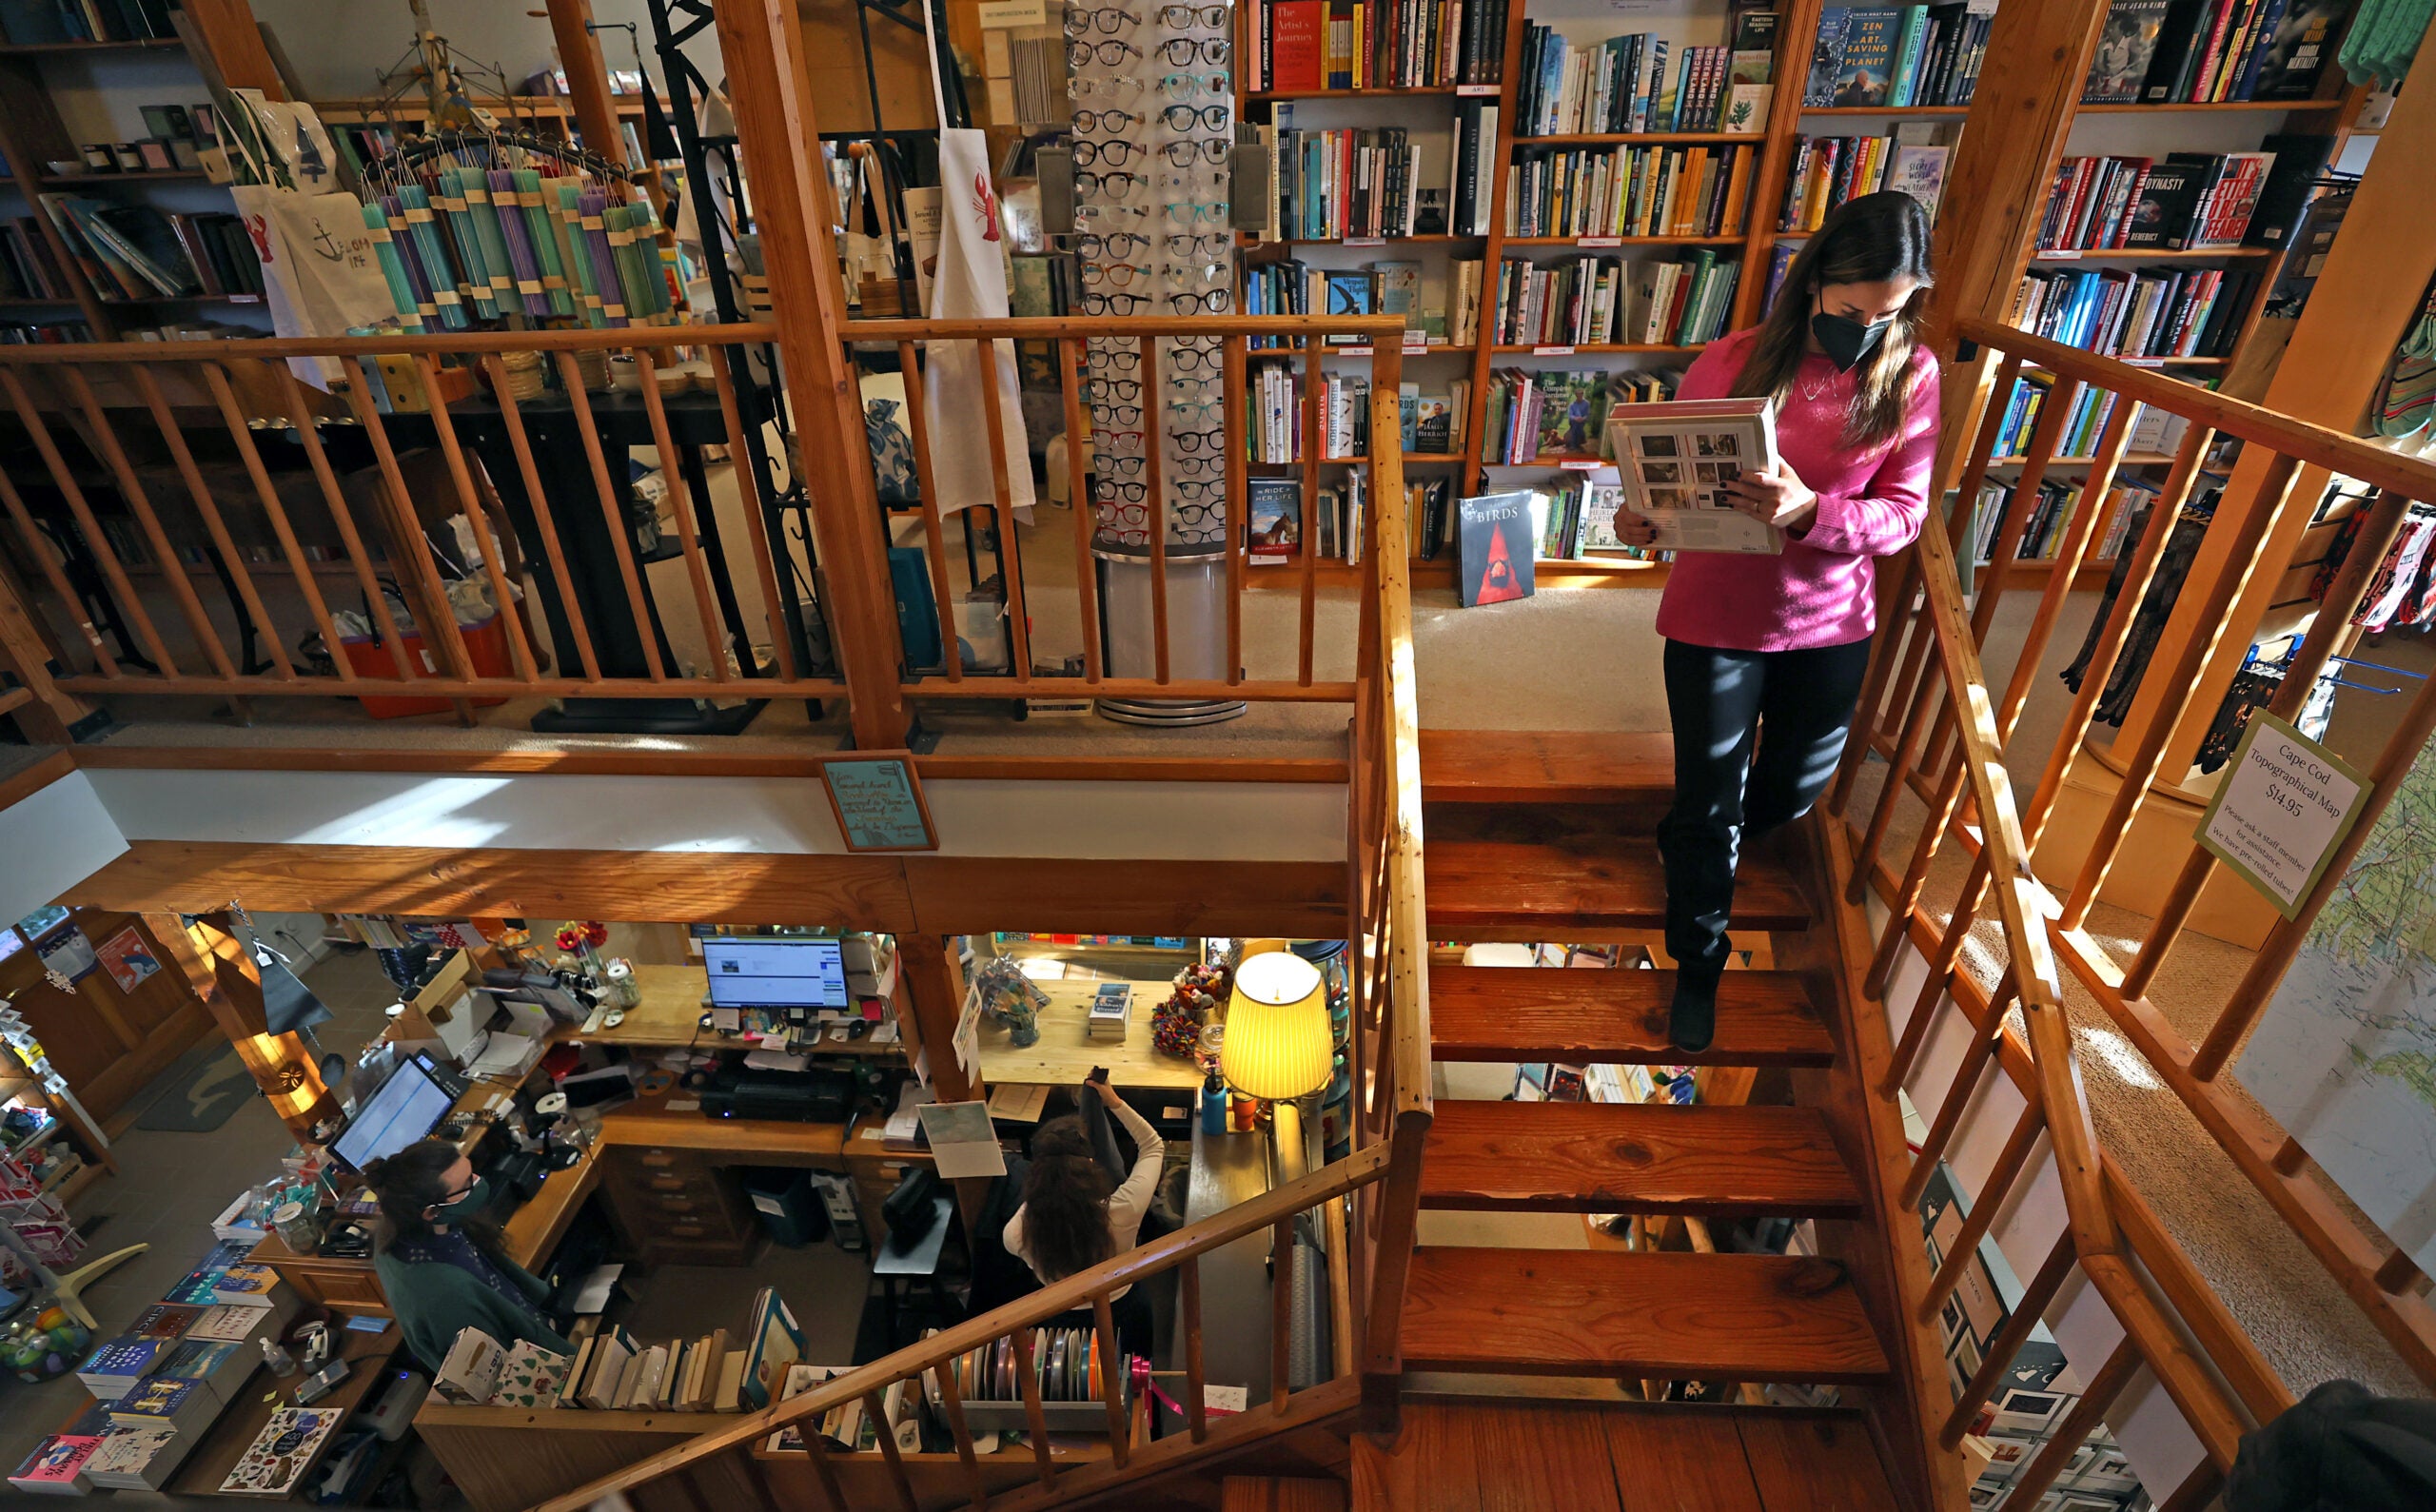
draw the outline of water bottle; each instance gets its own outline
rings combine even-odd
[[[1227,1132],[1228,1106],[1227,1092],[1217,1073],[1211,1072],[1206,1079],[1200,1100],[1201,1131],[1206,1135],[1218,1135]]]

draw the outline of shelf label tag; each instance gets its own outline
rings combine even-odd
[[[1532,348],[1532,356],[1560,356],[1576,354],[1576,347],[1572,345],[1539,345]]]
[[[1621,238],[1599,237],[1595,238],[1586,237],[1579,239],[1578,245],[1584,247],[1618,247],[1623,245]]]
[[[1569,458],[1562,460],[1559,465],[1562,470],[1568,471],[1589,472],[1596,471],[1608,464],[1598,459],[1592,458]]]
[[[1457,85],[1455,92],[1458,97],[1496,97],[1500,92],[1502,87],[1492,84]]]

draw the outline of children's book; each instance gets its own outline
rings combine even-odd
[[[221,1493],[285,1497],[290,1495],[345,1413],[334,1408],[278,1408],[218,1489]]]

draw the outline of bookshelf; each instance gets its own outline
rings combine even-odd
[[[126,330],[174,319],[267,312],[257,293],[221,291],[207,279],[201,293],[171,296],[130,290],[94,275],[92,261],[80,256],[39,196],[59,193],[188,215],[230,214],[230,201],[200,167],[150,167],[105,172],[85,166],[84,145],[156,140],[154,132],[137,129],[113,96],[149,94],[147,103],[193,108],[210,98],[204,77],[223,70],[195,65],[187,34],[193,20],[165,4],[129,5],[104,11],[106,28],[147,28],[158,35],[0,41],[0,218],[11,242],[0,323],[9,340],[61,339],[32,334],[45,328],[108,341]],[[0,26],[39,25],[27,8],[10,8]],[[75,24],[89,30],[93,21],[81,11]]]
[[[1237,7],[1239,80],[1267,84],[1239,94],[1239,115],[1252,125],[1278,124],[1282,106],[1304,130],[1405,127],[1419,144],[1418,181],[1446,184],[1456,139],[1455,112],[1469,99],[1498,108],[1498,133],[1482,165],[1488,209],[1483,233],[1326,241],[1243,239],[1247,263],[1289,255],[1324,269],[1355,269],[1384,258],[1423,262],[1421,306],[1453,309],[1451,265],[1478,258],[1483,324],[1495,305],[1499,266],[1510,259],[1547,268],[1582,256],[1620,257],[1626,268],[1705,250],[1740,267],[1723,332],[1749,327],[1762,315],[1776,261],[1796,249],[1807,232],[1782,229],[1782,215],[1805,138],[1876,136],[1957,150],[1976,81],[2002,65],[1982,29],[1958,33],[1950,74],[1938,91],[1921,104],[1808,104],[1805,97],[1825,11],[1818,0],[1778,0],[1774,6],[1704,0],[1622,10],[1603,0],[1502,0],[1505,44],[1495,84],[1439,84],[1411,88],[1276,88],[1274,61],[1264,78],[1260,45],[1275,0],[1247,0]],[[1576,48],[1636,32],[1663,37],[1671,47],[1665,87],[1674,89],[1681,48],[1731,46],[1737,17],[1755,9],[1776,13],[1772,95],[1757,130],[1582,131],[1535,136],[1518,117],[1527,27],[1551,27]],[[1509,235],[1509,170],[1522,154],[1569,149],[1694,148],[1747,148],[1752,158],[1730,235]],[[1538,455],[1509,463],[1484,461],[1500,449],[1484,435],[1492,381],[1502,372],[1597,367],[1622,372],[1681,371],[1701,346],[1660,342],[1573,343],[1500,341],[1484,331],[1405,352],[1405,378],[1431,398],[1464,383],[1463,446],[1454,456],[1406,455],[1424,480],[1451,467],[1457,493],[1546,484],[1581,460]],[[2066,156],[2146,156],[2248,151],[2277,131],[2328,135],[2338,162],[2367,91],[2350,88],[2329,64],[2308,100],[2169,100],[2155,104],[2080,102],[2081,80],[2056,84],[2067,97],[2060,128]],[[2194,271],[2257,274],[2230,314],[2230,335],[2218,351],[2124,357],[2215,387],[2242,371],[2282,249],[2274,246],[2069,248],[2025,246],[2024,268],[2044,275],[2112,272],[2161,279]],[[1557,572],[1553,580],[1651,585],[1666,576],[1628,558],[1542,561],[1542,569],[1619,566],[1640,570]],[[2131,477],[2151,477],[2170,460],[2136,452],[2124,462]],[[1926,38],[1935,37],[1925,7],[1883,6],[1903,16],[1921,11]],[[1974,40],[1983,51],[1966,78],[1964,65]],[[2339,26],[2325,42],[2329,57],[2341,36]],[[1320,360],[1367,355],[1343,348]]]

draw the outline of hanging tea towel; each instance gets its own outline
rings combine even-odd
[[[951,129],[938,80],[940,52],[933,22],[933,6],[924,6],[924,18],[939,131],[940,197],[938,260],[931,276],[927,315],[933,320],[1005,318],[1010,314],[1006,252],[986,135],[977,129]],[[940,514],[995,503],[996,488],[988,446],[979,348],[971,342],[929,343],[926,357],[927,422]],[[1003,454],[995,463],[1004,470],[1011,502],[1028,521],[1034,495],[1013,344],[996,341],[994,398],[1000,414]]]

